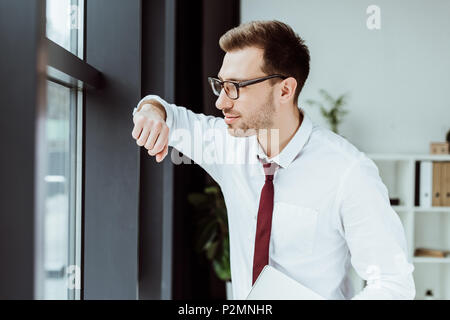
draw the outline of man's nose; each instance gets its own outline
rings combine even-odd
[[[224,89],[222,89],[219,96],[216,101],[216,108],[220,110],[233,108],[232,107],[233,105],[233,101],[227,96]]]

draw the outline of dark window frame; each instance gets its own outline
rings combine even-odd
[[[0,162],[1,177],[0,182],[0,251],[0,299],[30,299],[41,298],[44,273],[42,255],[42,236],[41,229],[43,209],[42,194],[44,180],[43,173],[38,170],[43,157],[41,144],[45,135],[43,123],[45,107],[46,85],[46,66],[47,52],[45,46],[45,0],[28,1],[0,1],[0,28],[6,32],[0,32],[0,41],[2,48],[0,63],[0,107],[0,140],[3,153]]]

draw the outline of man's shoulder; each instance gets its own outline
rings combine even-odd
[[[315,147],[324,152],[335,157],[344,161],[350,161],[358,159],[365,156],[365,154],[359,150],[356,146],[345,137],[319,125],[314,125],[311,135],[311,142]]]
[[[347,167],[359,160],[360,161],[368,160],[369,159],[365,153],[360,150],[346,137],[336,133],[320,125],[314,125],[311,133],[310,142],[313,147],[312,150],[319,153],[318,156],[328,162],[333,162],[334,166],[338,165],[342,165],[343,167]]]

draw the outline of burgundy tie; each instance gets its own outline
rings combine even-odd
[[[265,183],[262,189],[260,199],[258,213],[255,241],[253,265],[253,277],[252,286],[262,270],[269,262],[269,247],[272,222],[272,217],[274,202],[274,191],[273,180],[274,172],[276,169],[276,164],[272,163],[263,164],[265,175]]]

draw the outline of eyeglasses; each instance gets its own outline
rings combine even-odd
[[[220,96],[220,93],[223,87],[224,91],[230,99],[235,100],[239,98],[239,88],[258,83],[262,82],[269,79],[276,78],[282,78],[283,80],[289,77],[284,76],[276,74],[275,75],[271,75],[255,79],[248,80],[239,82],[237,81],[226,80],[222,81],[222,80],[216,78],[208,77],[208,81],[211,87],[213,92],[216,96]]]

